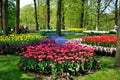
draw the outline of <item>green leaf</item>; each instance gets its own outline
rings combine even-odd
[[[40,72],[44,72],[45,67],[42,63],[38,63],[39,69]]]
[[[84,72],[84,64],[81,64],[81,67]]]
[[[75,69],[77,73],[79,71],[80,67],[81,66],[77,63],[74,65],[76,65]]]
[[[72,68],[68,68],[69,71],[74,72],[76,71]]]

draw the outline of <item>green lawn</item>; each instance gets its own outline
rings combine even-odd
[[[63,35],[63,37],[65,37],[69,39],[79,38],[83,37],[81,35],[77,35],[71,34],[73,35],[68,34],[67,35]]]
[[[24,73],[20,71],[17,65],[19,61],[19,57],[15,56],[0,56],[0,80],[38,80],[36,79],[31,77]]]
[[[74,80],[120,80],[120,76],[119,78],[120,74],[120,69],[115,69],[114,66],[114,60],[115,62],[114,58],[106,57],[99,57],[100,61],[101,61],[101,65],[102,69],[98,71],[93,74],[88,75],[81,78],[79,78],[79,77]]]
[[[17,65],[19,61],[20,58],[17,56],[0,56],[0,80],[40,80],[42,79],[37,79],[29,76],[23,72],[20,71]],[[93,74],[90,74],[86,76],[82,77],[81,76],[79,77],[75,77],[74,80],[120,80],[120,69],[114,69],[114,58],[110,58],[109,56],[109,58],[105,57],[99,57],[99,58],[101,61],[101,65],[102,69],[98,71]],[[46,80],[45,78],[44,80]]]

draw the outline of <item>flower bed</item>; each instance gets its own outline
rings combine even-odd
[[[86,36],[82,37],[82,43],[89,44],[94,46],[98,46],[109,47],[116,47],[117,37],[115,36],[106,35],[103,35],[99,36]]]
[[[65,76],[74,75],[78,73],[82,73],[88,71],[88,70],[97,69],[99,68],[99,62],[95,56],[94,55],[94,51],[91,47],[83,46],[79,45],[69,44],[60,45],[54,42],[54,40],[46,39],[48,40],[43,41],[43,42],[36,46],[29,46],[26,51],[23,50],[25,49],[22,49],[24,52],[23,52],[19,54],[21,57],[19,65],[20,64],[22,68],[22,69],[26,71],[30,71],[43,74],[51,74],[55,76],[60,75],[64,77]]]
[[[84,44],[86,43],[82,44],[82,42],[83,42],[81,38],[79,39],[72,39],[67,41],[66,44],[79,44],[80,45],[92,47],[97,55],[108,56],[115,56],[116,50],[116,48],[112,47],[105,47],[101,46],[91,45],[89,41],[89,44]],[[91,35],[90,37],[92,37]]]
[[[109,31],[98,31],[90,30],[86,30],[82,32],[85,34],[91,35],[89,34],[94,35],[98,35],[109,34]]]
[[[27,48],[25,47],[28,46],[31,44],[39,43],[42,39],[44,37],[38,34],[21,34],[19,35],[11,35],[4,37],[5,36],[0,36],[0,55],[7,54],[19,54],[17,53],[21,52],[21,47]]]
[[[39,34],[20,34],[16,35],[12,34],[8,36],[0,36],[0,44],[5,45],[13,45],[26,44],[30,44],[38,42],[42,39],[40,38],[42,38],[44,37]]]
[[[72,39],[67,41],[66,44],[82,44],[82,39],[80,38],[75,38],[77,39]]]
[[[82,32],[87,29],[85,28],[67,28],[67,31],[78,32]]]

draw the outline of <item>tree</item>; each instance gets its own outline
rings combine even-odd
[[[56,34],[61,35],[61,8],[62,0],[57,0],[57,17],[56,30]]]
[[[99,26],[100,14],[100,8],[101,4],[100,6],[101,0],[98,0],[97,3],[97,10],[96,23],[96,30],[95,28],[96,31],[99,30]]]
[[[0,30],[4,29],[2,27],[2,0],[0,0]]]
[[[117,48],[115,58],[115,67],[119,67],[120,69],[120,24],[119,22],[118,29],[117,35],[118,33],[117,38]],[[120,17],[119,18],[120,20]]]
[[[4,36],[7,36],[8,34],[8,0],[2,0],[2,20],[3,28],[3,32]]]
[[[22,9],[21,7],[20,14],[20,23],[21,25],[25,25],[25,24],[30,27],[35,25],[35,21],[34,18],[35,20],[34,13],[34,7],[33,9],[32,5],[28,5],[24,6]]]
[[[118,8],[117,3],[118,5],[118,0],[115,0],[115,25],[118,25]]]
[[[16,22],[16,0],[8,0],[8,24],[9,28],[10,28],[14,29]]]
[[[50,21],[50,0],[46,0],[46,22],[45,20],[46,24],[46,29],[50,29],[50,23],[49,25]]]
[[[36,0],[34,0],[34,4],[35,16],[34,14],[35,18],[36,27],[36,31],[38,31],[38,22],[37,13],[37,9]]]
[[[120,68],[120,8],[119,6],[119,10],[118,21],[118,27],[117,31],[118,29],[117,34],[117,48],[115,58],[115,66],[116,68]]]
[[[80,24],[80,28],[83,28],[84,20],[84,10],[85,0],[82,0],[81,5],[82,5],[81,8],[81,15],[80,22],[81,20]]]
[[[64,17],[65,12],[64,5],[64,1],[62,1],[62,5],[61,9],[62,7],[61,11],[62,9],[61,14],[61,28],[64,29],[65,29],[65,24],[64,26],[65,22],[65,15]]]
[[[20,8],[20,0],[16,0],[16,23],[15,30],[15,34],[18,34],[19,20]]]

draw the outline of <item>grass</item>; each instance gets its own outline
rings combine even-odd
[[[20,58],[17,56],[0,56],[0,80],[42,80],[40,79],[34,78],[30,76],[29,76],[25,73],[21,71],[20,71],[17,65],[19,61]],[[102,69],[98,71],[93,74],[91,74],[86,76],[80,77],[82,76],[78,77],[75,77],[74,80],[120,80],[120,69],[115,69],[114,66],[114,58],[108,57],[99,57],[99,58],[101,61],[101,65]],[[44,80],[46,80],[45,78]]]
[[[119,69],[115,69],[114,66],[115,59],[110,57],[99,57],[100,61],[101,61],[101,65],[102,69],[98,71],[93,74],[88,75],[81,78],[77,77],[77,78],[74,79],[76,80],[120,80],[120,76],[119,78],[120,74],[120,67]]]
[[[38,80],[34,78],[29,76],[26,74],[20,71],[17,65],[19,61],[19,57],[17,56],[0,56],[0,80]]]
[[[105,68],[107,69],[103,69],[95,73],[84,77],[80,79],[81,78],[77,78],[74,80],[120,80],[120,76],[119,78],[120,73],[120,69],[109,69]]]
[[[63,35],[63,37],[70,39],[79,38],[83,37],[80,35],[76,35],[72,34],[74,35],[66,34],[68,35]]]

